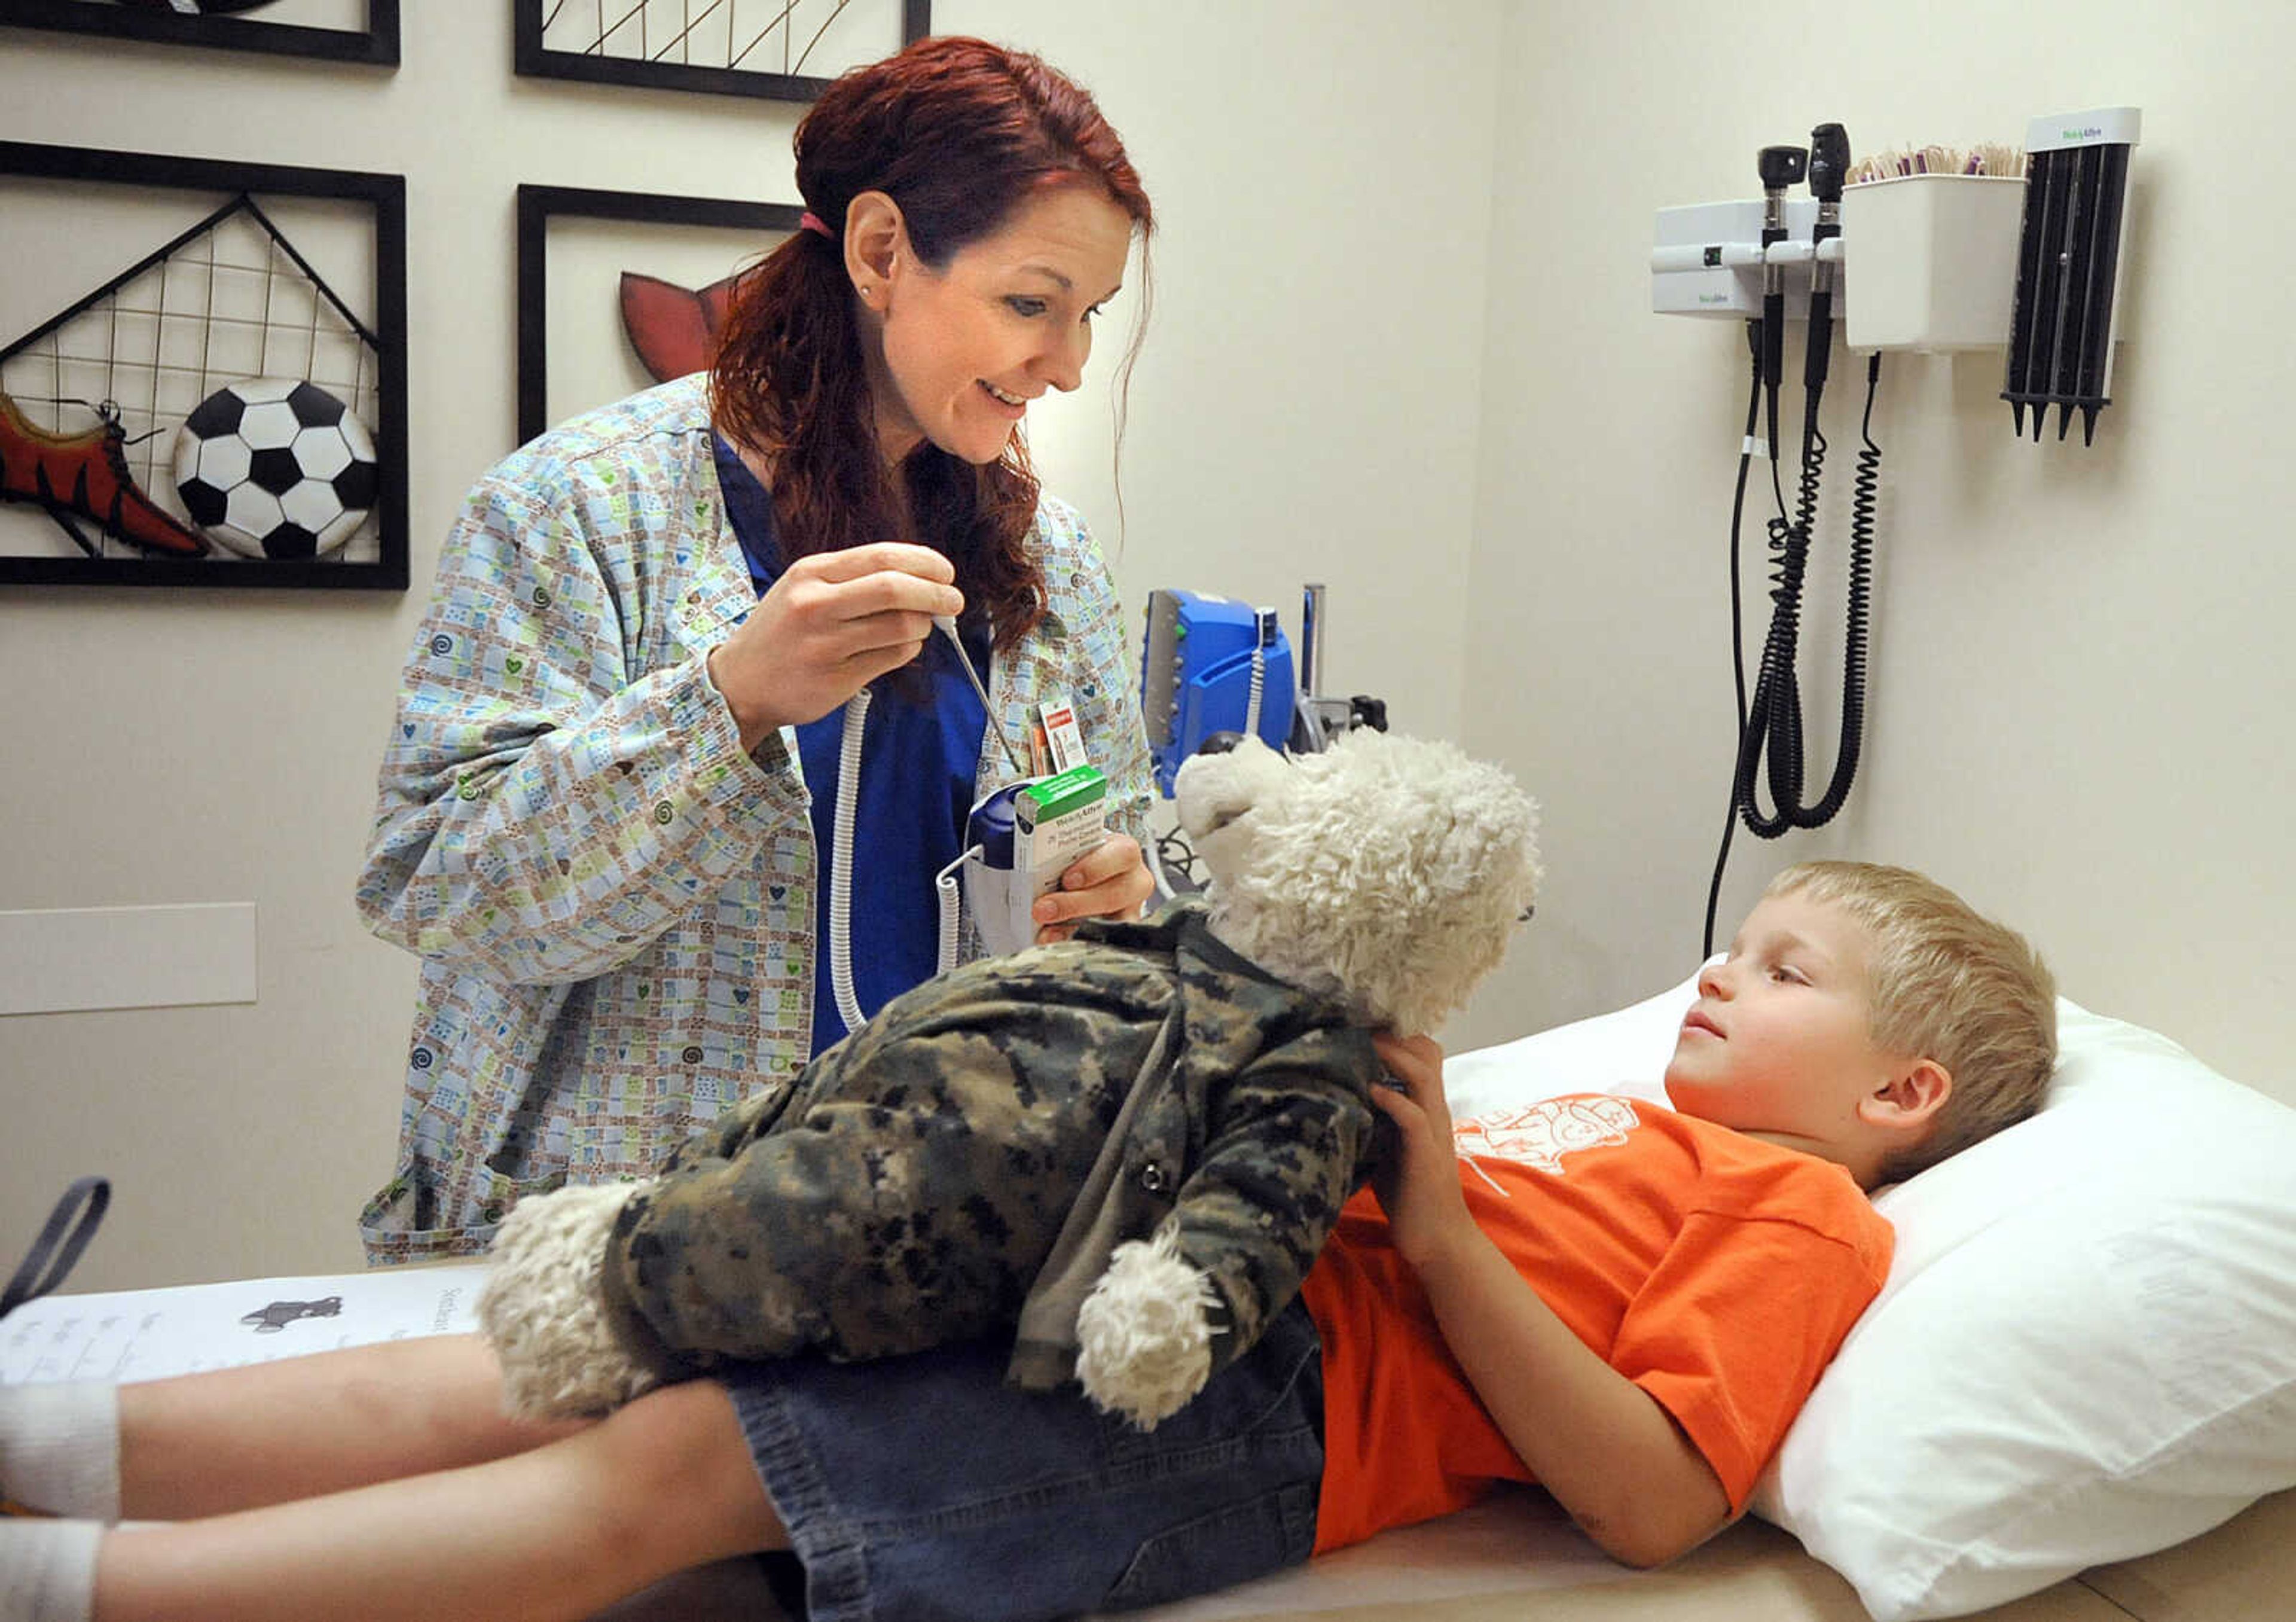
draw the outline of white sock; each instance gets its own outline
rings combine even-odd
[[[0,1492],[20,1504],[56,1514],[107,1522],[118,1521],[120,1512],[119,1407],[117,1385],[108,1381],[0,1384]]]
[[[104,1528],[95,1521],[11,1517],[0,1518],[0,1622],[90,1622],[98,1545]]]

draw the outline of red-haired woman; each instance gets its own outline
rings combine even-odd
[[[480,480],[441,555],[432,604],[408,659],[357,901],[374,930],[423,958],[395,1174],[361,1216],[372,1262],[478,1253],[518,1198],[562,1185],[648,1173],[684,1138],[759,1087],[779,1087],[866,1014],[934,973],[944,944],[934,877],[962,854],[972,803],[1017,773],[1006,748],[1045,703],[1073,704],[1091,760],[1109,775],[1111,838],[1077,860],[1034,916],[1050,936],[1090,916],[1135,916],[1153,888],[1144,855],[1150,772],[1117,600],[1099,551],[1072,510],[1040,492],[1018,431],[1033,399],[1078,386],[1098,318],[1152,215],[1120,142],[1085,91],[1034,57],[973,39],[932,38],[832,83],[795,134],[805,226],[742,279],[713,368],[580,416],[523,448]],[[934,615],[955,616],[964,653],[934,632]]]

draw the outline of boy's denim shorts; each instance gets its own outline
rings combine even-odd
[[[1311,1317],[1296,1299],[1254,1348],[1213,1379],[1193,1403],[1148,1433],[1095,1409],[1074,1385],[1040,1395],[1004,1385],[1009,1346],[992,1340],[867,1363],[833,1363],[817,1357],[728,1366],[715,1372],[733,1398],[761,1478],[804,1568],[805,1597],[812,1622],[1015,1622],[1154,1604],[1231,1585],[1305,1560],[1312,1551],[1323,1458],[1320,1348]]]

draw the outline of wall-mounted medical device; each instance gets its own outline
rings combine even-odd
[[[2138,109],[2120,108],[2034,118],[2028,128],[2030,175],[1936,170],[1853,180],[1841,191],[1839,236],[1830,240],[1818,229],[1821,204],[1816,197],[1785,200],[1780,230],[1766,228],[1765,197],[1660,209],[1651,262],[1654,312],[1751,318],[1762,316],[1765,278],[1777,282],[1788,321],[1807,319],[1808,292],[1821,265],[1837,266],[1834,306],[1850,350],[1942,352],[2000,348],[2010,350],[2005,389],[2021,432],[2025,407],[2061,403],[2060,433],[2076,406],[2089,424],[2109,391],[2113,315],[2123,280],[2118,263],[2128,164],[2142,119]]]
[[[1652,256],[1653,310],[1659,313],[1755,318],[1762,314],[1765,274],[1777,276],[1787,320],[1805,320],[1816,266],[1833,267],[1835,305],[1850,350],[1936,352],[2002,346],[2008,341],[2023,180],[2016,177],[1915,174],[1844,185],[1841,195],[1839,235],[1815,236],[1820,205],[1816,199],[1789,199],[1784,206],[1784,235],[1773,243],[1762,242],[1764,199],[1661,208]]]
[[[2029,161],[2003,399],[2011,403],[2015,427],[2021,437],[2026,407],[2032,407],[2034,438],[2040,440],[2048,406],[2059,407],[2058,438],[2063,440],[2074,409],[2082,415],[2085,443],[2093,442],[2096,412],[2110,402],[2112,358],[2121,284],[2119,264],[2128,182],[2129,155],[2142,131],[2139,109],[2116,108],[2032,119],[2027,133]]]
[[[1882,352],[2006,349],[2005,389],[2020,433],[2030,405],[2038,440],[2047,405],[2060,406],[2059,438],[2078,407],[2087,440],[2109,391],[2128,152],[2138,135],[2137,110],[2112,109],[2032,120],[2025,154],[1990,146],[1956,155],[1936,147],[1853,166],[1841,125],[1816,126],[1807,146],[1764,146],[1757,156],[1761,198],[1660,210],[1651,261],[1654,311],[1727,317],[1745,323],[1751,381],[1730,531],[1729,566],[1738,729],[1730,808],[1709,895],[1704,949],[1710,954],[1721,883],[1736,827],[1767,839],[1828,822],[1846,803],[1861,753],[1880,448],[1871,437]],[[1804,799],[1805,754],[1798,664],[1802,590],[1814,537],[1827,441],[1818,424],[1836,313],[1849,349],[1869,356],[1850,529],[1839,747],[1830,781],[1815,800]],[[1742,645],[1740,536],[1751,469],[1767,463],[1775,512],[1767,520],[1772,616],[1750,696]],[[1801,431],[1793,501],[1786,498],[1780,407],[1787,323],[1806,323]],[[1808,198],[1784,193],[1807,179]]]

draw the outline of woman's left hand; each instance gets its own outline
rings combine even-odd
[[[1037,900],[1032,910],[1038,943],[1067,940],[1073,935],[1076,922],[1090,917],[1128,920],[1136,918],[1156,887],[1141,845],[1128,834],[1110,834],[1098,846],[1077,859],[1064,872],[1059,887]]]

